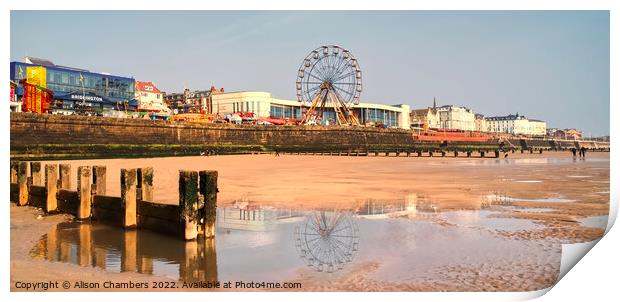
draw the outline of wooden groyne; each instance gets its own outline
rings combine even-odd
[[[179,196],[178,205],[153,203],[153,168],[149,167],[134,169],[121,169],[120,183],[121,191],[120,196],[107,196],[106,191],[106,166],[80,166],[77,170],[77,190],[70,190],[71,168],[70,164],[45,164],[43,174],[41,162],[11,161],[10,170],[11,189],[10,200],[20,206],[32,206],[41,208],[47,213],[69,213],[79,220],[94,220],[106,222],[127,229],[142,228],[179,237],[189,241],[200,237],[211,238],[215,236],[215,226],[217,195],[217,171],[179,171]]]

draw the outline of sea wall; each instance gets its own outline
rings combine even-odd
[[[379,151],[435,150],[451,147],[456,149],[489,150],[496,148],[497,143],[453,143],[449,146],[436,142],[422,142],[414,140],[412,131],[401,129],[389,129],[346,127],[296,126],[253,125],[208,124],[94,117],[50,115],[27,113],[11,113],[10,124],[10,135],[11,157],[15,159],[95,157],[101,158],[114,157],[187,155],[196,155],[206,150],[211,150],[217,153],[246,153],[278,150],[283,152],[308,151],[358,152]]]
[[[10,137],[11,159],[47,159],[141,157],[197,155],[207,150],[220,154],[250,153],[279,151],[284,152],[408,152],[445,150],[450,151],[492,151],[498,148],[498,141],[483,142],[450,142],[446,143],[414,140],[414,131],[402,129],[388,129],[353,127],[290,126],[209,124],[95,117],[54,115],[27,113],[10,113]],[[551,141],[539,141],[529,144],[516,140],[513,147],[526,149],[532,148],[549,149],[554,147]]]

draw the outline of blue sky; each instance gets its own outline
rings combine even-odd
[[[576,127],[591,135],[609,135],[609,13],[605,11],[460,11],[356,11],[304,11],[198,11],[11,11],[11,60],[21,60],[24,55],[47,58],[58,64],[134,77],[139,80],[154,81],[165,92],[178,92],[184,88],[207,89],[212,85],[231,91],[248,90],[270,91],[277,98],[295,98],[295,77],[301,61],[311,50],[324,44],[337,44],[349,49],[358,59],[363,73],[362,101],[390,104],[406,103],[415,108],[430,106],[435,95],[439,104],[463,105],[488,116],[519,112],[529,117],[547,121],[549,127]]]

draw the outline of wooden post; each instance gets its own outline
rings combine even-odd
[[[541,149],[543,148],[539,149],[539,154],[543,154],[543,149]]]
[[[141,193],[141,200],[146,201],[153,201],[153,167],[147,167],[139,169],[140,173],[140,178],[139,176],[140,181]]]
[[[184,226],[184,240],[192,240],[197,239],[199,218],[198,211],[198,173],[194,171],[179,171],[179,203],[181,215],[180,219]]]
[[[429,157],[433,157],[433,151],[429,151]]]
[[[43,184],[41,169],[41,162],[30,162],[30,168],[32,181],[32,185],[37,186],[42,186]]]
[[[91,166],[79,166],[77,174],[78,174],[77,187],[78,191],[79,203],[77,218],[81,220],[85,219],[89,219],[91,215],[91,203],[92,199],[91,192]]]
[[[217,188],[218,171],[199,171],[200,182],[199,186],[201,194],[204,198],[203,216],[204,220],[204,234],[205,238],[211,238],[215,237],[215,228],[216,216],[217,200],[218,186]]]
[[[13,183],[17,183],[18,167],[18,162],[16,161],[11,161],[10,164],[10,182]]]
[[[123,213],[123,218],[122,222],[124,228],[133,228],[137,226],[137,174],[136,169],[121,169],[121,206]]]
[[[94,166],[92,167],[93,177],[93,183],[95,186],[95,195],[105,195],[106,193],[106,166]]]
[[[417,156],[420,157],[422,156],[422,151],[417,151]]]
[[[45,164],[45,176],[46,198],[46,209],[45,207],[46,212],[53,212],[57,210],[57,202],[58,180],[58,164]]]
[[[481,158],[485,157],[485,151],[479,151],[480,155]]]
[[[446,153],[446,152],[442,150],[441,152],[441,156],[444,157],[445,157]]]
[[[27,162],[18,162],[17,179],[19,193],[17,203],[20,207],[28,204],[29,194],[29,189],[27,172],[28,166]]]
[[[454,153],[454,157],[458,157],[459,153],[459,152],[455,150]]]
[[[500,154],[500,151],[499,150],[495,150],[495,158],[499,158]]]
[[[60,164],[59,167],[59,188],[65,190],[70,190],[71,165],[69,164]]]
[[[467,153],[466,153],[468,158],[470,158],[472,154],[472,151],[467,151]]]

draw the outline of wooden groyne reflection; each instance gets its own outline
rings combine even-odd
[[[176,276],[179,280],[191,282],[214,282],[218,280],[216,247],[214,238],[203,238],[192,241],[187,241],[163,235],[146,230],[125,230],[102,224],[70,222],[59,224],[39,241],[31,251],[32,257],[46,260],[70,263],[86,267],[97,267],[105,270],[125,272],[135,272],[143,274],[160,274]],[[172,267],[179,267],[174,271],[169,271]]]

